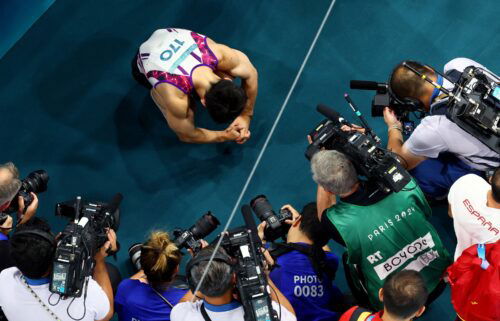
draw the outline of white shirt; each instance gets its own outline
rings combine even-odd
[[[200,307],[203,301],[198,301],[194,302],[185,302],[177,304],[173,309],[170,316],[172,321],[205,321],[201,313]],[[210,310],[206,305],[205,308],[206,311],[211,320],[216,321],[231,321],[244,320],[244,313],[243,306],[240,306],[231,310],[215,312]],[[284,307],[273,301],[272,306],[279,316],[281,310],[281,321],[297,321],[296,317]]]
[[[445,152],[449,152],[454,154],[464,162],[473,168],[480,170],[486,170],[488,166],[495,167],[500,166],[500,155],[495,152],[476,138],[471,135],[462,129],[456,124],[448,119],[445,115],[437,115],[424,117],[421,122],[416,128],[404,145],[407,149],[415,155],[422,156],[429,158],[437,158],[440,153]],[[446,64],[444,70],[445,73],[450,70],[457,70],[461,72],[470,65],[485,68],[476,62],[466,58],[456,58]],[[444,80],[443,87],[451,90],[454,86],[449,82]],[[486,160],[479,158],[482,157],[495,158],[499,161]]]
[[[44,321],[54,321],[54,319],[38,301],[28,289],[21,278],[22,274],[15,266],[2,271],[0,274],[0,306],[9,321],[25,321],[29,320]],[[67,312],[68,305],[71,316],[76,319],[80,319],[84,313],[84,308],[83,295],[72,302],[73,298],[64,299],[59,300],[59,294],[52,294],[49,290],[49,283],[39,285],[30,285],[31,288],[49,309],[60,319],[64,321],[73,321]],[[85,315],[81,321],[90,321],[103,319],[109,311],[110,306],[108,298],[105,293],[95,280],[90,279],[88,286],[88,291],[85,304],[86,308]]]
[[[487,206],[487,192],[491,189],[491,185],[479,176],[472,174],[468,174],[457,180],[452,186],[448,195],[448,199],[453,216],[454,222],[454,228],[457,239],[457,245],[455,253],[455,261],[460,256],[463,251],[472,245],[482,243],[493,243],[500,239],[500,209],[491,208]]]

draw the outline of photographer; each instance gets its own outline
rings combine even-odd
[[[113,314],[113,294],[111,284],[105,264],[105,259],[108,250],[116,250],[116,236],[113,230],[108,230],[108,240],[95,256],[95,265],[93,277],[89,279],[84,293],[79,297],[62,297],[49,291],[50,276],[56,245],[56,241],[47,224],[38,218],[34,218],[17,228],[10,241],[11,255],[16,267],[8,268],[0,273],[0,305],[8,320],[67,320],[110,320]]]
[[[142,269],[129,279],[124,280],[120,283],[115,300],[115,307],[119,320],[123,321],[142,320],[140,321],[155,320],[170,320],[170,314],[174,306],[184,297],[184,300],[189,300],[192,296],[188,290],[179,288],[173,286],[172,282],[179,270],[179,265],[182,258],[182,254],[166,232],[157,231],[152,233],[149,238],[141,247],[140,262]]]
[[[449,188],[459,177],[470,173],[481,174],[486,170],[500,166],[500,155],[454,123],[446,115],[446,104],[448,98],[435,88],[401,63],[393,71],[390,78],[389,85],[393,96],[401,102],[414,102],[421,110],[431,114],[424,118],[406,142],[403,142],[402,125],[391,108],[384,108],[384,119],[388,127],[388,148],[401,156],[404,160],[407,167],[418,182],[424,193],[435,198],[441,198],[447,195]],[[483,67],[478,63],[466,58],[456,58],[446,64],[444,68],[444,74],[454,81],[458,80],[463,70],[469,66]],[[449,90],[453,89],[453,84],[445,80],[432,69],[413,61],[405,61],[408,65],[423,74],[429,79]]]
[[[425,304],[428,297],[428,292],[422,277],[418,272],[409,270],[391,274],[385,281],[383,286],[379,291],[379,298],[384,304],[384,310],[374,313],[358,306],[352,308],[341,317],[340,321],[410,321],[421,316],[425,310]]]
[[[449,215],[454,219],[454,228],[457,239],[457,246],[455,252],[455,261],[459,258],[463,251],[474,244],[493,243],[500,239],[500,167],[495,170],[490,183],[478,176],[473,174],[466,175],[457,180],[452,186],[448,195],[449,209]]]
[[[22,184],[19,178],[19,172],[17,168],[12,162],[10,162],[0,165],[0,271],[15,265],[10,257],[8,248],[9,246],[8,235],[16,225],[25,223],[35,214],[38,206],[38,198],[34,193],[30,193],[33,200],[31,204],[25,209],[24,199],[20,196],[19,196],[14,200]],[[3,213],[11,204],[13,200],[18,202],[18,219],[17,224],[14,220],[10,215]]]
[[[317,205],[321,222],[330,229],[332,238],[347,248],[347,253],[344,257],[346,276],[352,291],[359,303],[366,303],[378,309],[382,307],[378,297],[378,291],[385,279],[392,273],[406,269],[412,269],[421,272],[428,289],[435,294],[433,298],[440,294],[444,285],[441,281],[442,274],[451,261],[436,231],[427,219],[431,214],[431,210],[422,192],[413,179],[399,193],[386,193],[380,190],[375,182],[358,180],[358,175],[351,161],[343,154],[334,150],[323,150],[312,156],[311,167],[314,181],[318,184]],[[339,202],[336,201],[335,196],[339,196]],[[368,295],[369,302],[365,302]]]
[[[171,315],[171,320],[176,321],[193,321],[226,320],[244,320],[244,312],[242,304],[235,299],[235,294],[236,276],[230,264],[224,261],[218,259],[213,261],[209,267],[207,261],[203,261],[193,266],[190,272],[192,278],[195,282],[199,282],[203,274],[204,270],[208,267],[208,272],[200,288],[203,299],[195,302],[186,302],[180,303],[173,308]],[[268,279],[273,307],[281,317],[281,321],[292,320],[296,320],[292,307],[286,298],[276,287],[270,279]],[[202,249],[196,256],[205,256],[210,257],[214,251],[214,247],[210,246]],[[231,260],[223,249],[219,248],[217,254],[222,257],[226,257],[228,262]]]
[[[290,302],[294,308],[298,320],[337,320],[340,315],[334,311],[341,298],[340,290],[332,284],[338,267],[339,259],[335,254],[323,250],[329,239],[327,232],[318,220],[316,203],[310,203],[305,206],[300,215],[291,205],[285,205],[283,209],[287,209],[293,214],[293,220],[289,222],[290,226],[286,239],[286,244],[275,243],[276,249],[269,251],[275,262],[274,267],[271,271],[270,277],[283,294]],[[259,234],[264,243],[264,230],[267,222],[263,222],[258,226]]]

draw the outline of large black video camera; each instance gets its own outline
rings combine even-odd
[[[482,68],[469,66],[462,73],[451,92],[446,92],[449,96],[446,111],[447,117],[467,132],[478,139],[495,152],[500,153],[500,78],[494,74]]]
[[[94,256],[101,247],[105,244],[108,239],[107,234],[108,228],[117,231],[119,225],[120,215],[119,206],[123,198],[121,194],[119,193],[115,195],[110,203],[82,201],[81,197],[77,197],[76,199],[56,204],[56,215],[61,216],[65,216],[73,220],[65,228],[58,240],[54,258],[50,288],[51,292],[60,294],[65,297],[80,297],[84,291],[85,284],[91,276],[95,265]]]
[[[236,286],[240,300],[243,305],[246,321],[262,321],[277,320],[277,314],[273,309],[271,301],[264,263],[265,259],[261,251],[262,243],[258,235],[255,223],[253,219],[250,207],[246,205],[242,207],[242,213],[245,220],[246,226],[233,229],[227,232],[223,237],[221,245],[228,254],[230,256],[235,259],[235,265],[233,269],[235,271],[237,279]]]
[[[399,120],[403,125],[403,130],[405,134],[410,134],[414,129],[414,122],[410,118],[410,113],[415,112],[419,112],[419,118],[423,117],[422,111],[417,110],[415,106],[401,103],[390,94],[389,88],[387,83],[381,83],[373,81],[350,80],[350,89],[367,90],[375,90],[376,93],[372,100],[371,109],[371,117],[383,117],[383,111],[386,106],[393,110]]]
[[[41,193],[46,191],[48,186],[49,176],[45,170],[37,170],[37,171],[30,172],[26,178],[22,180],[22,184],[20,190],[14,197],[11,202],[9,207],[3,212],[8,213],[13,213],[19,211],[18,197],[21,196],[24,201],[25,210],[32,203],[33,199],[30,193],[32,192],[36,194]]]
[[[174,241],[178,248],[184,248],[191,249],[194,254],[200,251],[202,246],[200,240],[204,238],[214,231],[220,223],[218,219],[209,211],[205,214],[192,225],[189,229],[183,230],[179,229],[175,229],[173,232],[175,238]]]
[[[351,160],[359,175],[365,176],[369,180],[375,182],[383,192],[398,192],[404,188],[411,180],[411,176],[396,158],[394,154],[387,150],[380,147],[376,139],[374,133],[372,136],[363,134],[357,131],[345,131],[340,128],[344,125],[352,126],[343,119],[339,113],[324,105],[321,104],[317,106],[317,111],[329,118],[324,120],[309,134],[311,138],[312,142],[308,147],[306,151],[306,158],[310,160],[315,153],[322,149],[335,150],[342,152]],[[372,130],[367,128],[368,133]]]
[[[285,223],[286,220],[293,220],[292,214],[289,210],[285,209],[280,210],[277,215],[274,211],[271,205],[267,199],[265,195],[259,195],[250,201],[250,206],[261,222],[266,222],[267,224],[264,233],[266,240],[272,242],[281,237],[284,239],[290,228],[290,225]]]

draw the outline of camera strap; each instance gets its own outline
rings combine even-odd
[[[204,303],[202,303],[200,307],[200,310],[203,317],[205,321],[212,321],[210,317],[208,315],[204,306]]]
[[[34,291],[29,285],[24,277],[25,276],[21,277],[23,283],[33,296],[42,306],[56,321],[61,321],[61,319],[45,304],[42,300]]]
[[[174,306],[174,305],[171,304],[162,294],[152,287],[151,287],[154,292],[168,305],[172,310]]]

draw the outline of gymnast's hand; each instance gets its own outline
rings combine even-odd
[[[242,144],[246,142],[250,137],[251,133],[249,130],[250,120],[251,120],[249,116],[241,115],[240,115],[229,125],[228,129],[232,129],[237,131],[239,133],[239,137],[235,140],[238,144]]]

